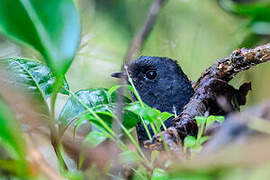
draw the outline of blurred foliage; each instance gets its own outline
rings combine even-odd
[[[63,76],[69,67],[77,50],[77,43],[79,42],[80,34],[80,25],[78,15],[72,0],[60,0],[56,1],[52,0],[46,1],[17,1],[1,0],[0,13],[0,33],[14,40],[24,43],[33,47],[41,53],[52,70],[57,76]],[[10,8],[14,9],[10,14]]]
[[[28,172],[26,159],[25,158],[26,152],[26,148],[25,143],[23,139],[21,139],[22,135],[22,131],[20,129],[19,125],[14,116],[12,111],[6,106],[0,98],[0,140],[1,144],[0,149],[0,175],[6,172],[8,175],[8,173],[15,174],[22,177],[28,176]]]
[[[224,9],[230,12],[243,16],[250,17],[250,22],[248,26],[254,33],[264,35],[269,35],[270,33],[270,1],[266,0],[256,1],[252,3],[237,3],[231,0],[220,0],[220,3]]]
[[[60,97],[57,106],[51,101],[51,120],[55,120],[54,107],[57,107],[56,111],[60,114],[58,119],[63,131],[75,121],[74,132],[86,120],[92,122],[94,129],[83,140],[84,145],[88,145],[92,148],[101,145],[108,138],[114,141],[122,151],[119,155],[119,163],[125,165],[137,165],[138,169],[133,168],[134,179],[222,179],[230,178],[241,179],[249,169],[234,167],[216,167],[201,169],[194,168],[188,171],[183,171],[176,166],[176,171],[168,171],[155,166],[155,162],[160,154],[154,150],[151,155],[151,160],[147,159],[132,134],[132,129],[139,121],[143,122],[146,129],[148,124],[160,131],[164,121],[172,115],[168,113],[162,113],[145,105],[140,99],[133,86],[133,92],[139,102],[132,103],[126,98],[128,105],[124,110],[123,122],[119,121],[115,114],[116,91],[120,86],[114,86],[110,89],[104,89],[118,83],[111,78],[110,74],[120,69],[125,54],[134,35],[140,28],[146,17],[151,0],[76,0],[82,24],[81,41],[73,64],[68,71],[76,50],[79,39],[80,25],[77,12],[72,0],[29,1],[31,0],[20,1],[0,0],[0,32],[7,37],[34,47],[40,54],[27,47],[19,47],[2,37],[0,39],[0,58],[19,56],[41,59],[45,58],[48,68],[45,64],[33,60],[18,58],[8,58],[1,61],[6,63],[17,77],[17,83],[26,87],[31,90],[42,94],[44,101],[53,94],[55,99],[58,91],[53,91],[53,83],[59,76],[61,81],[68,69],[67,79],[71,87],[71,91],[65,81],[63,92],[71,96]],[[216,60],[228,56],[234,49],[244,46],[252,46],[264,43],[269,41],[270,6],[268,1],[251,1],[239,3],[231,0],[222,0],[218,1],[210,0],[170,0],[162,10],[152,31],[139,55],[164,56],[177,60],[191,80],[196,80],[204,69]],[[22,133],[13,114],[4,103],[0,100],[0,136],[1,144],[11,157],[8,162],[0,160],[0,167],[5,170],[11,171],[15,169],[14,175],[26,174],[26,150]],[[247,80],[253,82],[253,90],[249,96],[249,104],[256,103],[270,97],[269,92],[270,88],[269,81],[269,63],[247,72],[242,73],[231,83],[237,86]],[[189,136],[184,140],[186,150],[200,150],[208,137],[202,136],[204,131],[216,121],[223,121],[225,117],[208,116],[210,117],[197,117],[196,121],[199,126],[199,132],[197,138]],[[81,179],[87,176],[87,170],[84,175],[81,168],[74,171],[65,171],[60,173],[71,179]],[[264,167],[258,169],[259,173],[252,171],[254,177],[269,177]],[[112,124],[113,119],[124,132],[119,135],[115,133]],[[91,166],[89,175],[107,173],[108,169],[103,172],[98,172],[95,167]],[[133,148],[132,150],[121,139],[125,134]],[[56,146],[56,152],[61,165],[61,150],[62,146]],[[168,158],[162,167],[168,167]],[[61,144],[55,141],[59,138],[54,138],[51,143]],[[51,125],[51,134],[55,133],[52,129],[55,124]],[[8,7],[13,7],[12,14]]]

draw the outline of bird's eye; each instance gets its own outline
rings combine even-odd
[[[155,78],[157,74],[157,72],[153,70],[150,70],[146,72],[146,77],[151,80]]]

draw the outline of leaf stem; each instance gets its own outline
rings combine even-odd
[[[140,118],[143,125],[146,131],[147,135],[150,141],[151,139],[152,141],[152,138],[148,128],[146,124],[141,115],[140,114]]]
[[[51,135],[51,143],[53,147],[59,162],[61,171],[62,170],[67,170],[67,165],[66,165],[63,157],[61,152],[62,146],[59,134],[59,130],[56,128],[55,123],[55,105],[57,97],[57,95],[63,81],[63,78],[56,78],[55,85],[54,83],[54,88],[50,101],[50,111],[51,121],[49,124]]]

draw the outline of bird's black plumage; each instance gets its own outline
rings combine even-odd
[[[180,67],[177,62],[169,58],[163,57],[147,56],[143,56],[128,65],[128,71],[139,94],[142,100],[148,105],[161,111],[162,112],[166,111],[172,113],[176,112],[178,114],[182,111],[183,107],[188,103],[191,97],[194,93],[191,83]],[[147,140],[147,136],[144,128],[140,122],[137,127],[137,132],[139,141]],[[165,125],[168,127],[172,126],[172,118],[165,121]],[[116,74],[113,75],[116,76]]]

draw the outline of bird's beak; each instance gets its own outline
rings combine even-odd
[[[118,79],[125,77],[125,76],[124,72],[117,72],[110,75],[115,78],[120,78]]]

